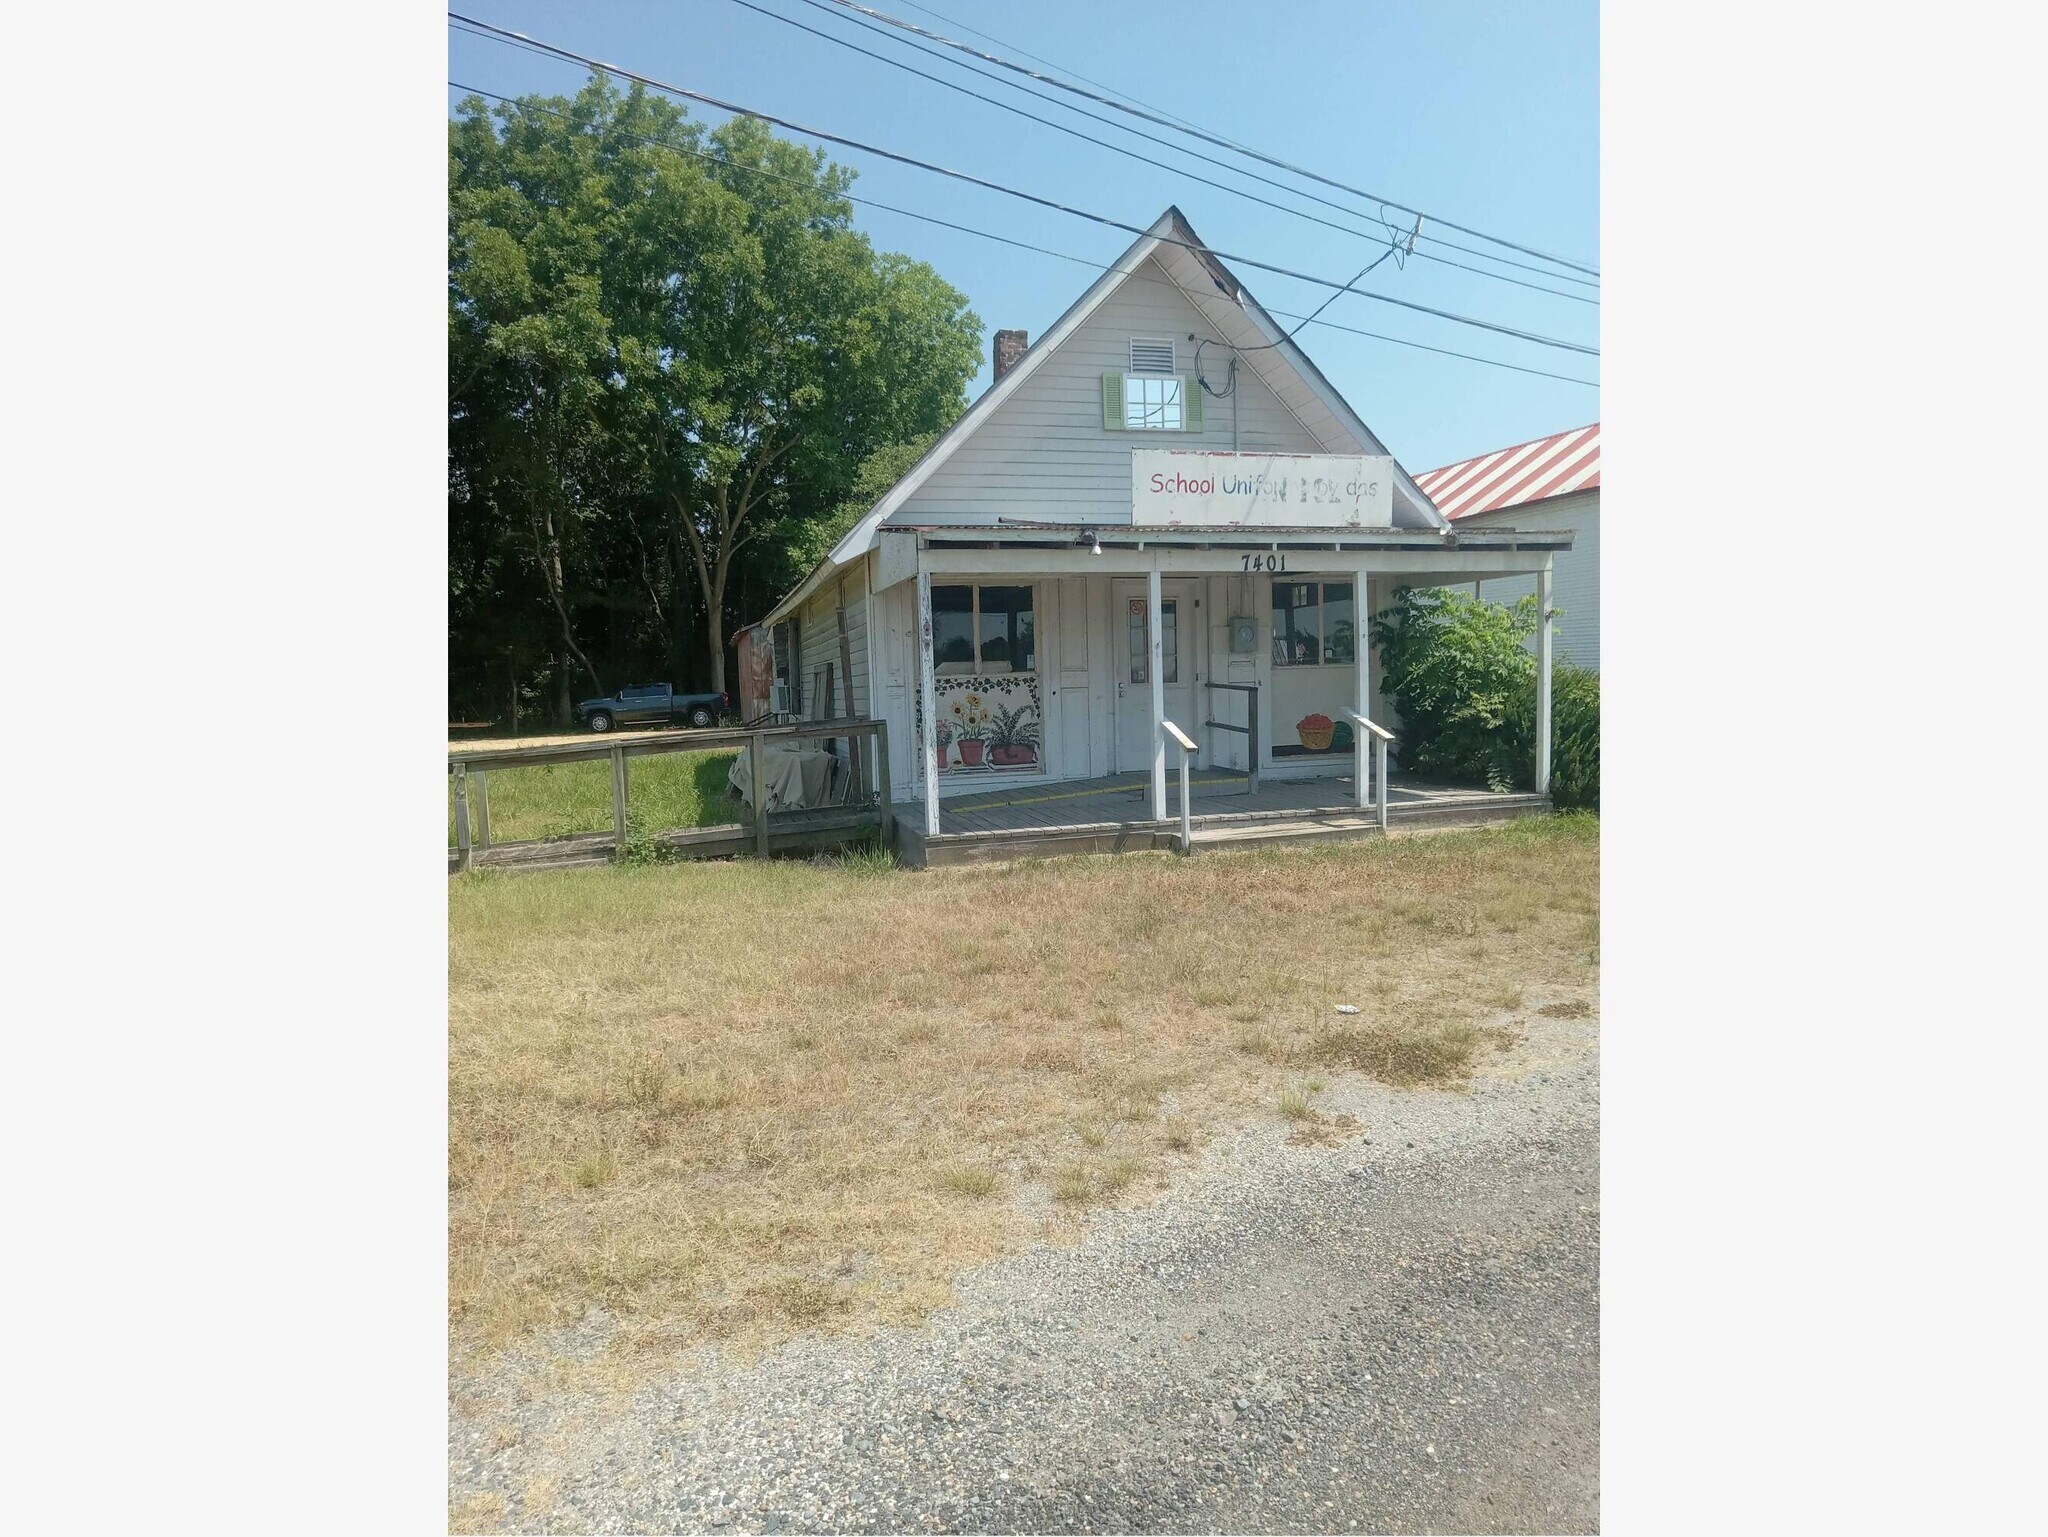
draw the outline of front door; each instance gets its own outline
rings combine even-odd
[[[1112,586],[1114,624],[1113,654],[1118,669],[1115,706],[1117,753],[1116,772],[1149,771],[1153,760],[1153,729],[1147,629],[1147,583],[1142,580],[1117,580]],[[1193,582],[1162,582],[1161,627],[1165,715],[1197,741],[1202,740],[1197,704],[1201,636]]]

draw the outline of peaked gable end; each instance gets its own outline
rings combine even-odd
[[[1256,374],[1240,364],[1232,380],[1232,351],[1205,316],[1153,258],[1128,273],[1069,334],[1048,343],[1038,365],[888,517],[884,524],[980,524],[1003,519],[1126,525],[1131,519],[1131,454],[1134,447],[1300,454],[1365,452],[1363,445],[1331,433],[1330,440],[1313,434]],[[1167,429],[1125,430],[1125,379],[1167,394],[1173,405],[1152,415],[1169,423]]]
[[[839,565],[867,553],[884,523],[984,523],[1011,518],[1108,523],[1129,522],[1129,451],[1133,446],[1230,449],[1233,406],[1240,451],[1386,454],[1386,450],[1304,353],[1198,239],[1178,209],[1170,207],[962,417],[833,549],[826,563]],[[1175,371],[1185,379],[1198,373],[1225,396],[1203,393],[1186,431],[1113,431],[1106,375],[1128,366],[1131,341],[1176,342]],[[1449,524],[1397,461],[1395,526],[1446,530]],[[1228,382],[1231,357],[1239,358],[1235,391]],[[1085,408],[1079,390],[1092,377]],[[979,443],[999,415],[1002,424]]]

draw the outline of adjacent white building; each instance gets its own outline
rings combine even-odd
[[[1365,723],[1390,720],[1364,621],[1400,584],[1545,583],[1571,537],[1454,523],[1178,213],[1169,208],[1034,345],[999,331],[993,385],[748,638],[784,707],[813,720],[868,714],[887,722],[894,794],[922,806],[904,816],[936,836],[944,796],[1137,772],[1150,778],[1152,815],[1166,818],[1169,747],[1183,735],[1196,743],[1199,769],[1257,769],[1265,777],[1357,775]],[[1538,745],[1537,783],[1548,784],[1548,731]]]
[[[1459,531],[1511,527],[1565,530],[1573,535],[1571,547],[1555,556],[1553,586],[1558,655],[1587,668],[1600,669],[1600,426],[1596,423],[1481,455],[1417,475],[1417,484]],[[1536,590],[1533,577],[1521,576],[1474,583],[1473,592],[1487,601],[1510,604]]]

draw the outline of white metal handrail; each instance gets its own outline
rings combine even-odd
[[[1359,711],[1347,708],[1341,712],[1358,728],[1354,735],[1356,762],[1354,773],[1358,806],[1362,809],[1375,805],[1375,789],[1379,825],[1383,833],[1388,827],[1388,748],[1395,739],[1393,734]],[[1374,771],[1368,783],[1368,743],[1372,753]]]
[[[1162,720],[1161,724],[1166,738],[1181,749],[1180,772],[1180,853],[1184,855],[1191,853],[1190,764],[1197,751],[1197,744],[1176,724],[1170,720]]]

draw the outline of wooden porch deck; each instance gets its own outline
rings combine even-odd
[[[1151,820],[1148,775],[1122,774],[1094,779],[1058,781],[941,799],[939,835],[924,834],[920,803],[897,805],[897,852],[907,865],[930,866],[1089,852],[1134,852],[1178,847],[1180,806],[1177,774],[1169,776],[1166,822]],[[1201,770],[1192,775],[1190,808],[1193,846],[1238,846],[1312,838],[1380,836],[1376,810],[1358,808],[1351,774],[1293,780],[1264,776],[1254,794],[1243,771]],[[1548,797],[1419,784],[1394,775],[1388,811],[1389,832],[1425,826],[1472,825],[1518,816],[1548,814]]]

